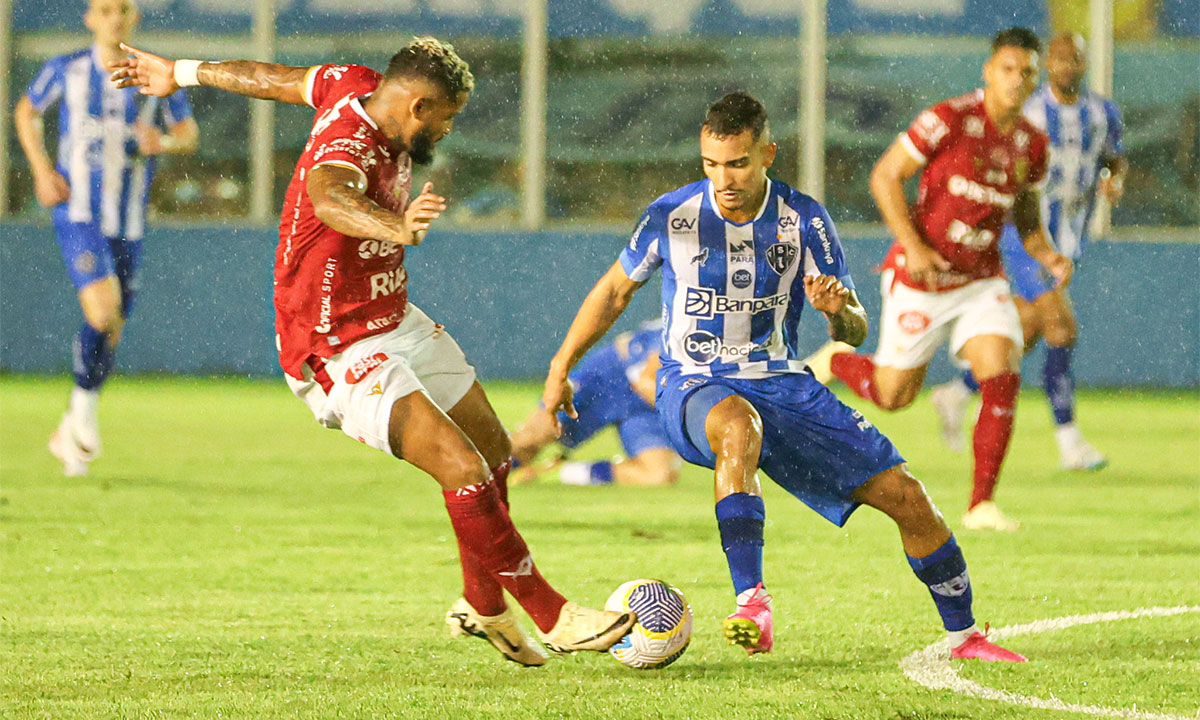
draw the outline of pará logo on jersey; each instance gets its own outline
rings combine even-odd
[[[781,275],[785,273],[795,261],[798,253],[796,246],[790,243],[780,242],[773,245],[767,249],[766,254],[767,261],[769,265],[776,273]]]

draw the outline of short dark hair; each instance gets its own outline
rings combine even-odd
[[[748,130],[752,133],[752,140],[758,141],[767,126],[767,113],[761,102],[745,92],[734,92],[724,96],[709,108],[701,128],[716,137],[726,137],[740,134]]]
[[[475,82],[467,62],[460,57],[450,43],[441,41],[431,36],[414,37],[409,44],[394,55],[389,62],[385,75],[387,79],[417,78],[432,81],[444,91],[448,99],[456,99],[460,93],[470,93],[474,88]]]
[[[1003,47],[1016,47],[1040,54],[1042,49],[1040,41],[1035,33],[1027,28],[1018,26],[1005,29],[998,32],[993,40],[991,48],[993,54]]]

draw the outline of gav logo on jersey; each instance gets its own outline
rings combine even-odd
[[[711,320],[715,315],[728,313],[753,314],[788,307],[789,295],[784,293],[758,298],[731,298],[724,295],[717,295],[712,289],[704,288],[686,287],[684,312],[687,316]]]
[[[770,340],[761,344],[728,345],[721,339],[706,331],[697,331],[690,334],[683,339],[683,348],[688,357],[699,364],[708,364],[720,358],[733,358],[735,362],[740,362],[754,352],[769,349]]]

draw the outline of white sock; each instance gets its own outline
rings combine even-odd
[[[1058,426],[1055,432],[1060,451],[1066,452],[1074,448],[1083,443],[1083,437],[1081,432],[1076,423],[1072,422],[1067,424]]]
[[[592,484],[590,465],[588,462],[567,462],[560,466],[559,471],[560,481],[564,484],[569,485],[584,486]]]
[[[70,397],[69,412],[76,417],[87,417],[95,415],[98,401],[99,390],[87,390],[78,386],[74,386]]]
[[[968,638],[976,633],[981,632],[976,624],[974,624],[965,629],[957,631],[947,631],[947,635],[950,641],[950,647],[956,648],[962,645]]]

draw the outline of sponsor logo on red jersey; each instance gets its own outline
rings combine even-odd
[[[352,364],[346,371],[345,379],[347,384],[356,384],[389,359],[385,353],[375,353]]]

